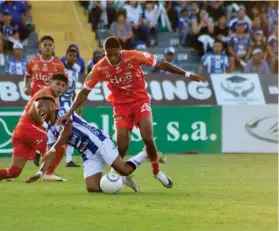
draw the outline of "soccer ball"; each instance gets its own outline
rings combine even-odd
[[[119,175],[108,173],[110,174],[105,174],[101,179],[100,183],[100,187],[103,192],[107,194],[117,194],[121,189],[123,185],[121,177]]]

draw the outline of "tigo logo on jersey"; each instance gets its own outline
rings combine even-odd
[[[220,105],[227,105],[244,104],[242,103],[249,104],[265,104],[264,96],[262,90],[258,75],[256,74],[239,74],[235,75],[227,74],[212,74],[211,76],[212,82],[216,96],[217,102]]]

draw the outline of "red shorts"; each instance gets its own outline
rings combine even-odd
[[[126,128],[133,129],[134,126],[138,126],[140,120],[145,117],[150,116],[152,116],[151,105],[149,100],[145,100],[143,101],[138,101],[134,103],[113,105],[113,109],[115,126],[117,128]]]
[[[25,159],[26,161],[35,159],[36,150],[37,151],[38,151],[42,154],[44,154],[46,150],[47,144],[47,137],[45,129],[41,126],[39,126],[31,122],[22,124],[20,122],[14,131],[12,138],[13,148],[14,148],[13,152],[13,156],[21,157]]]

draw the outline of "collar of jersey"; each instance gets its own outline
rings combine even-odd
[[[43,61],[42,56],[40,56],[40,60],[43,62],[52,62],[54,58],[52,55],[52,58],[49,60],[44,60]]]

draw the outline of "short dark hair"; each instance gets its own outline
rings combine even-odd
[[[69,54],[67,53],[73,52],[77,54],[78,56],[78,51],[74,49],[68,49],[66,53],[67,56]]]
[[[37,102],[41,100],[48,100],[54,102],[52,103],[56,103],[54,98],[50,96],[45,95],[45,96],[38,97],[35,101],[36,102]]]
[[[63,73],[56,73],[52,76],[51,80],[59,80],[65,82],[67,85],[68,83],[68,77]]]
[[[54,41],[53,37],[52,37],[48,35],[45,36],[44,36],[40,39],[40,43],[44,42],[45,40],[49,40],[54,43]]]
[[[214,41],[214,45],[216,43],[220,43],[224,48],[224,45],[222,41],[217,39]]]
[[[103,44],[105,50],[107,49],[120,48],[121,46],[120,42],[117,37],[113,36],[109,36],[111,37],[107,37],[104,42],[104,46]]]
[[[126,19],[127,18],[127,14],[125,9],[121,9],[117,11],[116,14],[116,18],[117,20],[119,16],[120,17],[122,14],[125,18]]]

